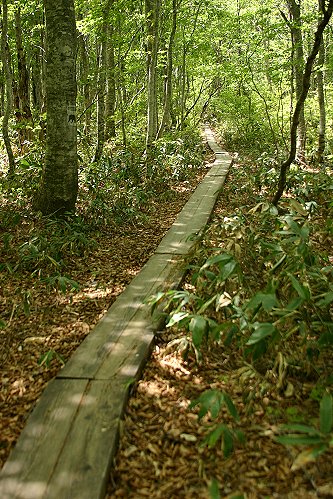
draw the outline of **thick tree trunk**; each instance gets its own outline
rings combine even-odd
[[[280,168],[280,174],[278,184],[278,188],[272,200],[273,205],[277,205],[284,191],[286,185],[287,173],[290,166],[295,159],[296,155],[297,130],[300,114],[309,91],[311,75],[315,59],[319,51],[324,30],[331,18],[333,10],[333,0],[329,0],[327,8],[323,6],[322,9],[323,16],[317,27],[312,48],[306,62],[302,82],[302,92],[297,102],[294,113],[290,133],[290,151],[289,156],[286,161],[283,162]]]
[[[322,39],[318,56],[318,60],[317,83],[318,101],[320,117],[319,118],[318,143],[317,156],[317,162],[320,164],[324,162],[324,156],[326,141],[326,110],[325,103],[324,80],[324,71],[323,67],[325,62],[325,52],[324,41],[322,37]]]
[[[25,145],[31,142],[32,138],[32,115],[30,107],[29,80],[29,73],[27,68],[25,51],[24,50],[22,40],[21,15],[20,7],[18,7],[15,12],[15,27],[18,73],[18,109],[15,110],[16,121],[18,125],[18,129],[21,152],[25,149]]]
[[[295,84],[296,97],[296,101],[298,101],[302,93],[303,81],[304,55],[303,47],[302,26],[300,7],[300,1],[292,0],[288,0],[288,6],[291,20],[290,24],[293,48],[292,52],[293,56],[293,68]],[[299,162],[305,162],[305,156],[306,128],[304,112],[304,105],[300,111],[298,128],[297,131],[296,157]]]
[[[145,9],[147,32],[147,72],[148,76],[147,83],[147,122],[146,149],[148,150],[152,143],[156,139],[158,125],[157,108],[157,62],[159,38],[158,36],[159,22],[160,0],[145,0]]]
[[[77,197],[78,185],[77,154],[76,94],[76,72],[75,68],[76,46],[76,28],[75,21],[74,0],[44,0],[46,25],[46,95],[47,117],[47,130],[45,164],[40,190],[36,197],[35,206],[45,215],[54,214],[58,216],[70,211],[74,211]]]
[[[1,44],[1,53],[2,65],[4,69],[6,94],[6,99],[3,119],[2,128],[2,133],[7,153],[9,166],[8,173],[9,176],[13,175],[15,170],[15,161],[9,136],[9,131],[8,126],[10,115],[12,111],[13,98],[12,97],[12,76],[9,61],[9,49],[7,41],[8,27],[8,11],[7,0],[2,0],[2,10],[3,14]]]

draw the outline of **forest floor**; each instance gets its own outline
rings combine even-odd
[[[79,291],[68,292],[68,282],[63,281],[67,289],[65,294],[51,286],[47,279],[42,280],[34,268],[43,265],[48,258],[35,242],[36,254],[24,252],[24,256],[35,257],[25,263],[25,268],[14,271],[18,253],[11,248],[22,248],[25,243],[34,239],[33,235],[41,224],[41,219],[23,211],[20,222],[10,229],[10,243],[5,243],[7,232],[0,227],[0,239],[3,243],[0,250],[0,317],[7,325],[0,330],[0,467],[2,467],[25,424],[27,418],[47,382],[55,376],[58,371],[116,299],[151,256],[200,181],[207,172],[205,164],[193,179],[177,183],[167,199],[150,201],[146,209],[146,216],[138,220],[130,219],[112,227],[107,231],[99,231],[95,238],[96,242],[80,256],[74,253],[66,260],[65,274],[79,285]],[[8,206],[1,206],[2,213],[7,214]],[[64,240],[63,244],[69,245],[69,241]]]
[[[179,347],[186,336],[185,330],[169,327],[157,337],[155,348],[142,377],[130,398],[123,425],[120,447],[110,479],[107,495],[108,499],[122,497],[130,499],[150,498],[187,499],[287,498],[302,499],[321,497],[333,497],[333,448],[314,461],[306,463],[307,457],[297,458],[303,448],[287,446],[277,443],[275,438],[281,431],[281,425],[297,423],[318,426],[319,402],[313,398],[319,373],[304,364],[304,372],[287,377],[293,390],[288,390],[287,382],[280,384],[278,369],[260,372],[224,344],[213,344],[204,351],[202,360],[198,363],[192,352],[185,360]],[[215,424],[209,413],[199,421],[197,408],[188,407],[204,390],[222,390],[230,396],[239,413],[240,421],[237,425],[226,411],[218,421],[242,431],[245,436],[245,443],[236,445],[233,453],[226,460],[221,444],[201,445]],[[257,203],[245,187],[248,177],[255,174],[251,167],[236,163],[231,168],[205,237],[205,245],[225,247],[225,233],[221,229],[223,217],[231,217],[241,205],[249,209]],[[324,354],[318,365],[318,371],[332,373],[333,364],[331,355]],[[261,268],[254,262],[247,270],[247,280],[261,281]],[[194,271],[190,271],[183,289],[194,290],[191,278]],[[324,224],[319,218],[315,223]],[[333,241],[326,241],[329,247]]]
[[[318,401],[309,399],[316,382],[310,378],[294,382],[295,392],[292,397],[276,385],[276,378],[265,376],[265,393],[259,393],[264,377],[223,345],[216,345],[206,351],[200,364],[191,356],[185,360],[176,348],[172,347],[172,341],[181,338],[182,333],[171,327],[158,335],[153,353],[138,384],[131,395],[122,428],[119,451],[107,490],[107,498],[201,498],[259,498],[272,497],[302,499],[320,497],[333,497],[333,452],[329,451],[304,467],[292,467],[297,450],[277,443],[274,438],[283,423],[311,421],[316,423],[318,419]],[[145,222],[138,224],[129,223],[111,228],[109,233],[99,233],[97,246],[80,257],[74,255],[65,272],[80,285],[80,290],[70,293],[53,292],[28,271],[19,275],[2,272],[0,276],[1,295],[0,316],[6,319],[7,326],[1,330],[0,460],[3,465],[30,412],[48,380],[52,378],[67,359],[148,259],[206,171],[202,170],[194,181],[178,184],[171,201],[154,203]],[[200,445],[213,421],[207,415],[199,422],[197,409],[189,409],[189,404],[207,389],[223,390],[231,397],[240,414],[240,422],[237,426],[245,435],[245,445],[238,444],[233,454],[226,460],[220,446],[207,447]],[[253,205],[241,183],[248,173],[240,172],[242,166],[236,163],[229,174],[211,221],[209,237],[214,245],[219,238],[219,221],[234,212],[236,206]],[[27,220],[16,228],[13,243],[24,243],[38,220]],[[244,392],[254,394],[249,404],[244,402]],[[249,270],[254,277],[261,270],[254,267]],[[234,424],[229,416],[224,414],[226,424]],[[324,358],[322,362],[332,365],[332,359]],[[213,158],[209,154],[206,164]]]

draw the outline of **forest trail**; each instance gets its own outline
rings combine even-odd
[[[109,476],[109,472],[117,449],[120,424],[132,384],[138,379],[149,355],[154,338],[154,326],[151,319],[148,305],[144,305],[145,300],[158,291],[165,290],[179,285],[185,273],[184,263],[193,250],[203,230],[209,219],[231,163],[231,157],[216,144],[212,130],[206,128],[205,132],[208,144],[216,155],[216,159],[204,179],[199,185],[150,259],[76,351],[67,364],[47,386],[29,419],[15,447],[1,472],[0,493],[2,499],[25,498],[42,498],[77,497],[89,499],[103,497]]]

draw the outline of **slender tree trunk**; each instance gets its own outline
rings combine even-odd
[[[324,162],[324,156],[326,141],[326,110],[325,103],[324,80],[324,70],[323,68],[325,60],[325,51],[324,42],[323,38],[322,38],[318,56],[317,84],[317,88],[319,109],[320,116],[319,121],[318,141],[317,158],[318,163],[320,164]]]
[[[97,89],[98,93],[97,102],[97,144],[94,158],[93,162],[99,161],[102,155],[103,150],[105,141],[105,107],[106,73],[106,47],[107,41],[106,39],[107,25],[108,24],[104,23],[103,30],[103,38],[100,47],[98,47],[98,54],[97,58],[98,62],[98,80]]]
[[[76,96],[76,36],[77,38],[75,19],[74,0],[44,0],[46,25],[46,86],[47,130],[45,164],[41,187],[35,198],[35,208],[41,211],[44,215],[55,214],[59,216],[70,211],[74,211],[77,197],[78,185],[77,152]]]
[[[294,0],[288,0],[288,5],[291,21],[290,25],[291,29],[292,43],[293,47],[292,51],[293,55],[293,69],[295,82],[296,100],[297,102],[302,94],[303,80],[304,56],[303,45],[302,26],[300,6],[301,0],[298,1]],[[300,111],[297,133],[296,158],[301,163],[305,162],[305,152],[306,132],[306,128],[304,112],[304,105]]]
[[[165,128],[169,125],[171,115],[172,93],[172,88],[173,58],[173,50],[174,40],[176,32],[177,26],[177,11],[178,7],[177,0],[172,0],[172,24],[168,46],[167,53],[167,66],[165,88],[165,94],[163,114],[160,126],[158,132],[157,138],[161,137]]]
[[[12,94],[12,76],[9,61],[9,49],[7,41],[8,27],[8,11],[7,0],[2,0],[2,10],[3,14],[2,25],[1,48],[1,53],[2,63],[4,70],[5,77],[6,99],[2,127],[2,133],[7,153],[9,166],[8,173],[9,177],[13,175],[15,170],[15,162],[9,135],[8,125],[13,103]]]
[[[116,97],[115,65],[114,37],[114,28],[111,24],[108,26],[107,47],[107,51],[106,55],[107,61],[107,83],[106,106],[106,140],[116,136],[115,123]]]
[[[147,122],[146,149],[148,150],[155,139],[157,134],[158,121],[157,112],[157,62],[159,38],[158,39],[159,20],[160,0],[145,0],[145,11],[147,31],[147,72],[148,76],[147,85],[148,98],[147,111]]]
[[[82,91],[84,103],[84,120],[84,135],[89,137],[90,133],[91,113],[92,98],[91,100],[91,85],[89,79],[89,62],[88,41],[88,37],[81,34],[78,39],[80,46],[81,70]]]
[[[290,150],[289,157],[281,164],[278,184],[278,188],[272,200],[273,205],[277,205],[284,191],[286,185],[287,173],[291,164],[295,160],[296,154],[297,130],[300,114],[309,91],[311,75],[315,59],[319,51],[323,33],[325,28],[329,22],[331,18],[333,10],[333,0],[329,0],[327,7],[322,6],[322,11],[323,15],[317,27],[312,48],[306,62],[302,82],[302,92],[297,102],[294,113],[292,123],[290,134]]]
[[[18,129],[21,152],[23,151],[27,142],[31,142],[32,138],[32,115],[30,107],[29,80],[29,73],[27,68],[25,51],[24,50],[22,40],[21,15],[20,6],[15,11],[15,25],[16,45],[17,53],[18,75],[18,94],[19,106],[16,110],[16,121],[19,126]]]

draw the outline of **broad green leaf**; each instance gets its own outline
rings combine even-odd
[[[318,432],[317,428],[310,426],[296,423],[294,424],[290,424],[284,425],[280,428],[283,430],[296,432],[305,433],[318,436]]]
[[[187,312],[180,312],[172,315],[169,322],[167,323],[166,327],[171,327],[189,316],[189,313]]]
[[[191,402],[189,407],[192,408],[199,404],[200,408],[198,416],[200,420],[204,416],[209,412],[210,412],[212,418],[216,419],[219,414],[224,401],[223,395],[221,391],[212,389],[213,390],[207,390],[202,393],[198,398]]]
[[[254,326],[255,330],[253,334],[250,337],[246,344],[247,345],[252,345],[257,343],[269,336],[270,336],[276,332],[276,329],[274,325],[270,323],[255,323]]]
[[[189,324],[189,330],[191,330],[193,343],[196,348],[200,347],[204,336],[207,331],[207,319],[199,315],[193,316]]]
[[[237,262],[235,260],[231,260],[222,267],[222,269],[220,266],[220,273],[219,278],[223,281],[227,280],[233,273],[237,266]]]
[[[264,309],[264,310],[268,312],[271,311],[274,306],[278,306],[279,303],[276,297],[275,293],[269,293],[257,292],[252,298],[247,305],[247,308],[254,309],[261,304]]]
[[[333,291],[330,291],[321,296],[323,297],[318,301],[317,300],[316,305],[320,307],[329,305],[333,300]]]
[[[311,446],[318,445],[323,443],[323,441],[322,437],[313,435],[300,435],[293,434],[289,435],[284,435],[276,437],[276,441],[279,443],[286,445],[307,445]]]
[[[239,415],[237,410],[231,398],[225,392],[224,395],[224,399],[225,405],[226,405],[231,416],[237,421],[239,421]]]
[[[207,445],[211,448],[215,447],[222,437],[224,433],[226,426],[222,424],[219,424],[211,431],[203,441],[203,445]]]
[[[308,288],[299,282],[292,274],[288,273],[288,276],[291,282],[293,287],[301,298],[304,300],[309,300],[310,298],[311,297],[309,288]]]
[[[214,478],[211,482],[209,488],[209,498],[212,499],[220,499],[219,485],[218,481]]]
[[[325,393],[321,400],[320,405],[320,429],[322,433],[327,434],[331,432],[332,431],[333,417],[333,402],[331,394],[327,393]]]
[[[222,253],[209,258],[208,258],[204,265],[201,267],[200,271],[201,271],[209,267],[210,266],[223,262],[224,263],[226,263],[233,259],[233,256],[227,253]]]
[[[224,457],[227,458],[231,455],[234,449],[234,439],[232,434],[230,430],[226,427],[223,434],[223,449]]]

